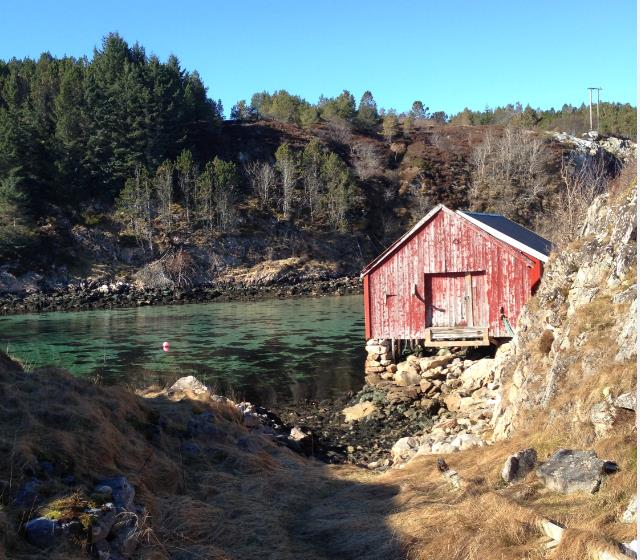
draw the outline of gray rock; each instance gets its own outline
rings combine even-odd
[[[421,382],[421,377],[419,373],[414,369],[407,370],[397,371],[394,377],[396,384],[400,386],[408,386],[417,385]]]
[[[117,476],[111,478],[100,480],[97,485],[102,486],[109,486],[112,491],[113,503],[117,509],[130,511],[133,507],[133,502],[135,495],[135,490],[126,477],[122,476]]]
[[[508,483],[516,482],[523,479],[526,475],[534,469],[537,461],[537,453],[535,449],[531,448],[528,448],[521,450],[507,458],[501,473],[503,480]]]
[[[296,426],[291,429],[288,439],[288,446],[308,456],[310,456],[313,450],[313,439],[311,435],[306,433]]]
[[[635,523],[637,516],[637,495],[634,495],[631,499],[627,507],[621,517],[621,521],[625,523]]]
[[[608,401],[602,401],[592,406],[590,413],[590,418],[597,436],[600,437],[607,433],[613,425],[616,416],[616,412],[613,406]]]
[[[594,493],[599,489],[606,462],[597,458],[595,451],[579,451],[567,449],[560,449],[551,456],[548,461],[538,468],[537,473],[546,487],[551,490],[567,494],[577,492],[583,492]]]
[[[170,387],[169,392],[180,391],[186,392],[189,391],[197,395],[198,395],[210,392],[209,388],[193,376],[186,376],[179,379]]]
[[[632,393],[625,393],[620,395],[615,399],[613,403],[615,407],[636,411],[637,402],[636,394]]]
[[[56,545],[63,532],[62,526],[56,521],[42,517],[30,520],[25,526],[26,538],[30,543],[39,548],[44,549],[51,548]]]
[[[113,504],[109,503],[101,508],[92,509],[87,512],[92,516],[91,534],[92,538],[92,543],[96,543],[107,538],[116,520],[116,510]]]
[[[94,494],[96,494],[107,499],[112,497],[113,492],[111,487],[106,485],[99,485],[94,488]]]

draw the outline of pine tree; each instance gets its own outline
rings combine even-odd
[[[359,127],[365,130],[374,130],[377,126],[379,121],[379,117],[376,104],[370,91],[366,91],[361,98],[358,108],[356,119]]]

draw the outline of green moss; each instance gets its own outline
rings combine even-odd
[[[75,493],[71,495],[55,498],[39,509],[39,513],[41,516],[49,519],[61,521],[67,521],[78,518],[86,529],[91,526],[91,516],[84,511],[91,508],[98,507],[98,503],[94,500],[80,493]]]

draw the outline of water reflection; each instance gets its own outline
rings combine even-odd
[[[361,296],[336,297],[202,304],[69,313],[33,314],[0,318],[0,342],[2,349],[19,358],[29,367],[52,365],[62,367],[79,376],[92,377],[99,376],[105,383],[125,383],[137,386],[168,382],[182,375],[195,374],[224,392],[268,404],[283,400],[326,397],[361,387],[363,374],[363,316]],[[171,342],[171,352],[163,352],[161,346],[164,339]]]

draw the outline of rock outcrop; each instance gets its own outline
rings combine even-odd
[[[627,187],[626,191],[603,195],[596,199],[590,208],[578,240],[562,251],[551,256],[537,295],[524,309],[518,322],[516,333],[508,349],[496,365],[493,375],[502,385],[493,414],[492,421],[495,439],[504,439],[521,426],[529,412],[546,409],[551,416],[558,419],[558,413],[568,422],[590,425],[597,436],[603,435],[612,426],[621,402],[627,409],[635,406],[628,394],[635,391],[636,326],[636,189]],[[564,388],[580,386],[582,390],[572,392],[571,400],[563,398]]]

